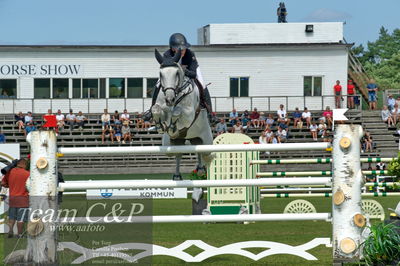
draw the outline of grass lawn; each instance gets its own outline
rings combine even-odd
[[[72,241],[89,248],[98,248],[103,246],[101,242],[123,243],[134,242],[141,238],[150,239],[155,244],[167,247],[174,247],[187,240],[200,240],[217,247],[237,242],[257,240],[264,241],[274,241],[291,245],[298,245],[303,244],[317,237],[331,237],[331,224],[323,221],[306,221],[302,222],[260,222],[247,224],[225,223],[212,224],[182,223],[137,225],[119,224],[107,225],[107,229],[102,233],[71,232],[60,232],[60,241]],[[256,262],[250,259],[236,255],[228,255],[213,257],[197,265],[332,265],[332,249],[324,246],[319,246],[309,252],[317,257],[319,261],[307,261],[301,258],[289,255],[278,255],[267,257]],[[191,199],[174,199],[162,200],[158,199],[151,201],[153,215],[166,215],[191,214]],[[87,175],[83,176],[66,176],[65,180],[78,180],[91,179],[95,180],[118,179],[170,179],[171,175],[120,175],[116,176],[106,175]],[[261,201],[262,213],[282,213],[285,207],[294,198],[266,198]],[[81,212],[85,212],[94,201],[87,201],[84,196],[65,196],[61,208],[76,208]],[[305,198],[316,206],[317,212],[331,212],[331,198],[322,198]],[[186,262],[167,256],[154,256],[151,261],[155,265],[182,265]],[[60,261],[66,265],[80,255],[67,249],[59,253]],[[395,207],[400,197],[388,197],[386,198],[374,198],[382,204],[385,210],[389,207]],[[18,249],[23,248],[25,240],[20,241],[17,245],[17,238],[10,241],[4,241],[9,248],[14,248],[16,244]],[[101,265],[107,261],[92,259],[87,265]],[[202,251],[193,247],[186,250],[190,254],[194,255]],[[110,263],[116,265],[126,265],[121,261],[113,259]],[[122,200],[123,205],[130,204],[129,200]],[[257,254],[263,250],[249,250]],[[114,202],[114,200],[109,200],[105,202]]]

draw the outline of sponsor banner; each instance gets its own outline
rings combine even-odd
[[[187,188],[147,188],[143,189],[89,189],[86,194],[88,199],[119,199],[140,198],[166,199],[169,198],[187,198]]]

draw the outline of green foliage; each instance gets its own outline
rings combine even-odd
[[[388,171],[389,175],[394,176],[396,176],[397,181],[400,180],[400,153],[399,153],[397,158],[393,158],[390,162],[388,166]]]
[[[376,223],[370,227],[371,232],[368,238],[363,242],[362,246],[365,262],[369,265],[380,264],[385,265],[390,264],[397,261],[400,257],[400,236],[395,230],[399,228],[393,224]]]
[[[372,42],[368,42],[366,50],[362,45],[353,47],[352,50],[353,54],[358,58],[363,65],[369,75],[375,78],[378,84],[381,89],[400,89],[400,29],[396,29],[390,34],[386,28],[381,27],[378,40]]]

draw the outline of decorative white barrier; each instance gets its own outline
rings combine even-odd
[[[59,191],[72,190],[99,189],[145,188],[161,188],[206,187],[221,187],[260,186],[293,185],[331,185],[331,178],[320,178],[272,178],[236,180],[186,180],[182,181],[164,180],[121,180],[99,181],[67,181],[64,183],[59,183]]]
[[[80,264],[94,258],[105,257],[113,257],[121,259],[131,263],[136,263],[145,257],[161,255],[174,257],[182,260],[186,262],[201,262],[212,257],[220,255],[239,255],[257,261],[268,256],[274,255],[287,254],[301,257],[307,260],[317,260],[317,258],[306,251],[310,250],[320,245],[324,245],[331,248],[331,242],[329,238],[315,238],[307,243],[296,246],[267,241],[252,241],[240,242],[219,247],[212,246],[200,240],[187,240],[178,246],[170,248],[166,248],[158,245],[143,243],[122,243],[103,247],[95,249],[83,247],[73,242],[60,242],[58,246],[58,251],[64,251],[66,248],[82,255],[75,259],[71,264]],[[193,246],[197,247],[203,251],[194,256],[184,251]],[[250,248],[262,248],[266,250],[256,254],[244,249]],[[141,251],[132,256],[123,253],[129,250],[136,250]]]

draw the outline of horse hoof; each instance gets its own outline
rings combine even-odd
[[[181,175],[180,174],[178,175],[174,174],[176,175],[173,175],[173,181],[182,181],[183,179]]]

